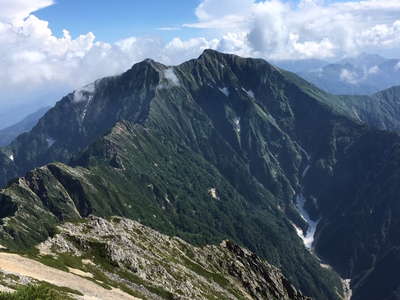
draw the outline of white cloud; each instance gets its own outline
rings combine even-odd
[[[396,71],[399,70],[400,70],[400,61],[394,66],[396,67],[394,67]]]
[[[322,0],[303,0],[297,5],[281,0],[249,1],[233,1],[234,5],[218,5],[221,0],[204,0],[197,9],[198,23],[184,25],[189,27],[219,30],[222,35],[226,35],[228,29],[231,33],[240,34],[246,38],[243,42],[247,48],[251,48],[254,56],[260,56],[271,59],[290,58],[325,58],[355,55],[364,50],[377,51],[383,48],[387,49],[400,48],[400,0],[374,0],[354,1],[328,3]]]
[[[357,84],[358,82],[357,74],[346,69],[342,69],[340,76],[340,79],[345,82],[352,84]]]
[[[400,19],[395,21],[391,24],[382,24],[376,25],[363,31],[361,34],[360,44],[363,44],[371,46],[383,47],[398,46],[400,43]]]
[[[10,104],[19,102],[32,101],[53,90],[52,95],[60,93],[59,96],[66,92],[89,83],[101,77],[113,75],[123,72],[137,62],[150,57],[168,64],[176,64],[197,56],[206,48],[216,48],[218,41],[199,38],[184,40],[177,38],[167,43],[157,38],[141,38],[133,37],[122,40],[113,44],[97,41],[93,33],[88,33],[73,39],[66,29],[61,37],[54,36],[47,22],[31,15],[26,18],[18,21],[18,26],[14,23],[0,22],[0,104]]]
[[[376,74],[380,72],[381,71],[379,67],[380,66],[375,66],[371,67],[368,71],[368,74]]]
[[[223,17],[231,15],[239,15],[248,12],[250,7],[253,3],[253,0],[217,0],[219,1],[211,0],[203,0],[199,5],[196,10],[196,14],[200,21],[214,20]]]
[[[52,0],[0,0],[0,8],[1,6],[0,15],[0,21],[5,22],[19,22],[30,15],[33,12],[38,10],[50,6],[55,2]]]
[[[180,83],[179,79],[175,73],[174,68],[167,68],[163,73],[165,79],[173,86],[179,86],[180,84]]]
[[[53,0],[0,0],[0,104],[38,98],[43,99],[46,94],[60,94],[91,82],[100,77],[121,73],[135,63],[146,58],[152,58],[166,64],[173,65],[198,56],[205,49],[210,48],[245,56],[262,57],[268,59],[327,58],[354,55],[361,51],[378,52],[383,49],[400,49],[400,0],[370,0],[329,3],[323,0],[302,0],[296,5],[283,0],[202,0],[195,12],[199,22],[192,24],[183,24],[182,28],[189,27],[197,29],[198,36],[190,39],[181,39],[177,30],[177,37],[167,42],[157,38],[132,37],[113,43],[97,41],[94,33],[85,33],[73,39],[66,29],[61,37],[55,36],[47,22],[36,17],[32,13],[53,3]],[[355,83],[357,76],[346,69],[342,74],[342,80]],[[176,30],[181,27],[162,27],[158,30]]]
[[[157,30],[164,31],[177,31],[182,29],[179,27],[160,27],[158,28],[157,29]]]

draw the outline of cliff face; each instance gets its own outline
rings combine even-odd
[[[121,218],[113,218],[107,220],[96,217],[91,217],[77,224],[68,223],[58,227],[59,233],[39,246],[42,255],[50,255],[55,262],[59,256],[70,256],[75,258],[74,265],[64,267],[72,267],[77,265],[77,261],[89,262],[90,267],[81,262],[81,274],[88,274],[95,269],[112,282],[123,285],[125,290],[129,290],[137,296],[141,296],[152,299],[166,298],[173,299],[248,299],[305,300],[310,298],[305,297],[293,287],[277,268],[270,265],[251,252],[229,241],[224,241],[218,246],[195,247],[178,238],[163,235],[137,222]]]
[[[178,236],[196,244],[218,243],[225,238],[242,244],[282,270],[287,278],[305,294],[324,299],[337,299],[341,286],[336,275],[320,267],[318,261],[303,246],[287,216],[302,228],[307,226],[297,213],[293,201],[295,195],[300,188],[300,178],[311,154],[326,155],[320,148],[330,148],[328,134],[338,126],[346,129],[338,135],[357,135],[362,127],[334,111],[314,90],[296,77],[292,78],[282,71],[261,60],[247,59],[207,50],[200,58],[175,67],[168,67],[148,60],[138,64],[120,76],[104,79],[68,95],[43,117],[32,131],[20,137],[4,150],[13,155],[10,165],[15,165],[19,174],[55,159],[68,164],[53,163],[29,172],[25,177],[10,183],[0,196],[2,203],[17,203],[18,209],[5,215],[1,235],[5,242],[16,247],[27,246],[41,241],[47,237],[56,223],[93,214],[104,216],[118,215],[135,219],[162,232]]]
[[[358,122],[339,98],[323,92],[293,74],[278,69],[261,60],[242,58],[207,50],[200,58],[172,68],[147,59],[120,76],[104,79],[68,95],[43,117],[32,131],[21,136],[0,153],[0,172],[4,173],[3,181],[37,166],[23,177],[12,181],[0,193],[1,217],[0,242],[18,249],[38,244],[52,235],[57,224],[86,217],[92,214],[102,217],[119,216],[134,219],[163,233],[177,236],[196,245],[216,243],[228,239],[246,247],[281,270],[287,279],[305,294],[318,299],[339,299],[343,293],[339,279],[331,270],[322,268],[319,261],[304,247],[293,226],[306,232],[308,225],[296,210],[295,201],[301,193],[305,199],[305,207],[314,221],[321,220],[316,229],[314,249],[339,272],[354,283],[354,298],[364,296],[363,291],[377,290],[389,283],[387,297],[395,292],[399,282],[382,271],[391,256],[396,257],[399,244],[397,230],[399,217],[397,180],[400,160],[399,135],[370,129]],[[45,164],[55,159],[65,163]],[[394,270],[398,260],[393,259]]]
[[[256,185],[254,180],[245,179],[244,184],[253,184],[255,189],[249,192],[257,197],[249,201],[212,165],[185,147],[176,148],[174,143],[164,141],[152,132],[141,126],[122,121],[114,127],[111,133],[93,145],[75,162],[76,166],[72,167],[59,163],[51,164],[28,173],[25,177],[14,181],[1,193],[0,200],[3,206],[13,208],[4,213],[0,236],[3,244],[16,248],[27,247],[43,240],[54,231],[54,226],[58,223],[87,216],[91,214],[102,216],[120,215],[138,220],[163,232],[172,235],[177,235],[196,244],[217,243],[226,238],[230,238],[256,249],[271,263],[282,267],[290,280],[299,283],[307,289],[320,293],[323,289],[314,287],[314,281],[307,278],[294,275],[299,265],[307,266],[307,269],[298,269],[300,273],[321,274],[317,281],[326,281],[326,292],[331,288],[328,281],[340,291],[341,287],[334,274],[321,268],[315,258],[303,247],[292,226],[281,211],[273,204],[271,196],[261,187]]]

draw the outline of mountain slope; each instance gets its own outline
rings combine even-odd
[[[56,235],[36,247],[40,250],[31,253],[29,258],[6,252],[0,252],[0,287],[15,289],[27,283],[45,282],[52,285],[53,289],[72,292],[72,296],[79,294],[88,298],[105,299],[262,299],[305,300],[311,298],[305,297],[293,287],[277,268],[270,265],[251,252],[229,241],[224,241],[219,245],[213,246],[195,247],[178,238],[163,235],[134,221],[117,217],[113,217],[107,220],[92,216],[77,223],[67,223],[57,227]]]
[[[128,123],[118,123],[106,138],[96,143],[82,156],[80,165],[87,165],[89,169],[80,167],[73,168],[58,164],[52,164],[29,173],[26,177],[11,184],[4,192],[0,201],[3,207],[9,205],[11,210],[18,206],[18,211],[3,225],[1,242],[11,247],[17,243],[21,246],[28,246],[45,239],[57,222],[94,214],[102,216],[119,215],[135,219],[169,234],[177,234],[187,240],[201,244],[219,241],[228,237],[247,245],[276,265],[281,266],[294,282],[301,285],[310,293],[328,293],[330,283],[321,280],[295,276],[296,272],[318,274],[324,278],[331,278],[329,272],[322,270],[314,259],[302,246],[290,224],[272,202],[272,196],[261,187],[254,183],[253,199],[241,195],[218,171],[215,167],[188,149],[181,146],[179,148],[171,142],[165,144],[159,142],[160,138],[139,125],[132,125]],[[214,187],[216,195],[210,192]],[[7,212],[10,217],[14,212]],[[315,284],[327,286],[316,287]]]
[[[241,58],[208,50],[200,58],[172,68],[149,60],[137,64],[121,76],[103,79],[64,98],[44,116],[32,131],[19,137],[4,150],[3,172],[22,174],[31,169],[55,160],[69,164],[53,163],[29,172],[25,177],[13,181],[0,194],[2,226],[0,233],[1,242],[15,248],[28,247],[46,239],[58,223],[94,214],[103,217],[118,215],[134,219],[168,234],[177,235],[196,244],[215,243],[227,238],[245,246],[281,269],[287,278],[305,294],[321,299],[338,299],[342,289],[337,277],[330,271],[321,267],[319,261],[305,249],[293,226],[308,232],[307,221],[300,216],[295,205],[296,199],[303,194],[306,199],[306,207],[314,220],[321,219],[316,231],[315,250],[344,276],[352,278],[355,300],[368,290],[367,285],[375,272],[388,283],[387,274],[380,272],[380,264],[357,255],[361,248],[367,256],[383,258],[385,249],[397,249],[396,226],[375,235],[390,242],[374,248],[363,247],[373,236],[373,232],[361,224],[373,223],[373,216],[364,207],[358,196],[367,190],[376,171],[381,175],[375,183],[375,190],[389,191],[385,203],[394,220],[399,217],[395,200],[399,191],[386,188],[397,175],[396,167],[387,171],[381,166],[396,164],[399,158],[395,150],[389,157],[387,149],[396,149],[400,139],[397,135],[372,130],[356,121],[340,98],[322,91],[293,74],[276,68],[261,60]],[[340,227],[341,215],[347,211],[360,212],[359,231],[353,230],[354,215],[349,214],[348,227]],[[376,206],[382,200],[378,194],[368,193],[369,201]],[[350,241],[355,241],[350,254],[345,251]],[[397,224],[384,217],[381,224]],[[379,290],[381,283],[377,281],[371,288]],[[395,288],[390,288],[387,295],[395,294]]]
[[[400,84],[399,76],[400,72],[400,59],[387,59],[376,55],[366,54],[362,54],[356,57],[344,59],[340,61],[331,63],[317,62],[312,60],[308,60],[292,63],[284,61],[276,62],[278,66],[296,73],[320,88],[331,93],[341,95],[362,95],[371,94]]]
[[[396,131],[400,130],[400,86],[396,86],[385,90],[384,90],[370,96],[340,96],[340,100],[342,104],[354,118],[366,123],[367,124],[372,127],[384,130]]]
[[[67,264],[60,262],[63,267],[77,268],[86,274],[103,274],[108,284],[119,283],[124,291],[135,291],[134,295],[141,298],[154,299],[166,298],[171,299],[281,299],[304,300],[308,298],[301,295],[283,276],[280,271],[262,260],[253,253],[229,241],[223,241],[220,245],[214,246],[195,247],[178,238],[163,235],[134,221],[114,217],[107,221],[93,216],[78,224],[70,223],[60,226],[58,234],[39,246],[40,251],[44,257],[51,256],[53,261],[57,261],[57,257],[63,257]],[[68,265],[68,261],[65,257],[71,257],[75,258],[70,260],[73,264]],[[89,265],[82,262],[92,261]]]
[[[398,202],[400,191],[398,187],[398,181],[400,177],[400,142],[397,134],[375,131],[366,135],[347,149],[346,158],[340,159],[330,176],[330,185],[321,184],[321,174],[311,167],[305,179],[306,193],[309,199],[319,199],[317,207],[321,221],[317,232],[316,243],[316,251],[339,271],[346,278],[351,278],[354,291],[352,299],[398,299],[398,290],[400,282],[395,274],[400,266],[398,258],[399,254],[399,222],[400,212]],[[315,190],[315,185],[320,187]]]
[[[88,87],[66,97],[51,110],[30,133],[19,137],[7,150],[15,154],[14,163],[21,172],[50,160],[66,161],[76,153],[97,139],[119,118],[127,121],[117,124],[106,138],[99,140],[71,161],[74,169],[58,164],[53,164],[29,173],[26,177],[9,185],[3,198],[12,213],[13,202],[22,207],[3,229],[15,238],[7,242],[16,245],[28,245],[44,239],[56,222],[93,213],[101,216],[120,215],[137,219],[164,232],[176,234],[190,241],[199,243],[219,241],[227,237],[239,242],[283,269],[286,276],[306,293],[324,299],[333,299],[337,297],[335,289],[341,290],[340,284],[330,272],[321,268],[316,260],[305,250],[285,214],[290,215],[294,222],[305,229],[306,225],[297,213],[292,200],[299,189],[299,179],[309,156],[303,146],[318,146],[320,133],[313,130],[314,126],[330,127],[331,115],[338,122],[356,128],[361,127],[336,113],[327,105],[305,93],[282,72],[261,60],[245,59],[207,50],[200,58],[172,68],[148,60],[136,65],[122,76],[97,81],[94,90]],[[33,226],[28,222],[34,222],[39,229],[28,233],[25,228]],[[315,113],[327,117],[315,119]],[[49,146],[48,138],[56,140]],[[40,208],[32,209],[33,204]]]
[[[33,113],[24,118],[23,120],[13,125],[6,128],[0,130],[0,146],[6,146],[12,141],[19,135],[25,132],[27,132],[31,130],[37,123],[42,116],[51,108],[49,107],[44,107]]]

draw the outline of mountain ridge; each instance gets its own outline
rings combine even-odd
[[[47,238],[58,223],[94,214],[105,217],[116,214],[138,220],[165,233],[178,235],[196,244],[217,242],[229,237],[280,267],[289,280],[306,294],[321,299],[337,299],[343,291],[338,277],[324,268],[303,246],[292,224],[306,231],[308,226],[295,207],[296,196],[302,192],[306,198],[306,207],[313,219],[323,218],[316,231],[315,250],[338,270],[357,282],[353,297],[361,297],[367,280],[357,281],[364,267],[353,274],[348,272],[352,263],[379,269],[379,265],[361,261],[357,256],[342,253],[337,256],[328,247],[333,244],[345,247],[347,240],[335,233],[336,216],[330,212],[343,213],[332,195],[345,199],[359,209],[359,203],[353,201],[353,194],[366,187],[367,182],[359,174],[369,174],[380,166],[366,163],[369,157],[381,157],[380,164],[387,162],[386,148],[395,149],[399,139],[398,135],[376,131],[356,120],[337,97],[321,91],[297,76],[274,67],[262,60],[247,59],[208,50],[199,58],[174,67],[165,66],[150,60],[137,64],[121,76],[101,80],[90,86],[68,95],[49,112],[29,134],[25,134],[3,151],[14,154],[15,164],[30,160],[30,165],[21,165],[19,173],[54,159],[69,164],[53,163],[29,172],[25,177],[12,181],[0,194],[0,201],[5,208],[2,212],[1,240],[14,247],[29,246]],[[349,160],[362,161],[347,175]],[[377,184],[377,190],[389,180],[384,173]],[[345,185],[344,177],[350,182],[357,179],[358,186]],[[357,152],[364,147],[360,160],[355,160]],[[396,163],[399,158],[394,150],[391,160]],[[395,236],[391,233],[386,236],[395,245]],[[358,242],[362,245],[369,237],[367,233]],[[351,239],[356,232],[346,232],[346,238]],[[26,232],[35,223],[36,232]],[[49,147],[48,137],[57,140]],[[390,211],[397,213],[390,199]],[[66,136],[66,144],[60,142],[61,136]],[[376,255],[373,250],[367,249],[368,255]],[[396,190],[387,197],[396,197]],[[380,139],[379,147],[372,143]],[[371,218],[363,212],[363,218]],[[359,245],[353,245],[356,252]]]

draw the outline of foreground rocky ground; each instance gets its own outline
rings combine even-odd
[[[66,223],[58,228],[58,233],[37,247],[37,251],[28,257],[6,252],[0,253],[1,285],[7,290],[31,283],[45,282],[64,290],[69,296],[79,299],[249,299],[288,299],[301,300],[309,299],[296,290],[284,277],[278,269],[270,265],[249,251],[229,241],[225,241],[217,246],[195,247],[178,238],[163,235],[137,222],[121,218],[112,218],[108,220],[96,217],[91,217],[79,223]]]

